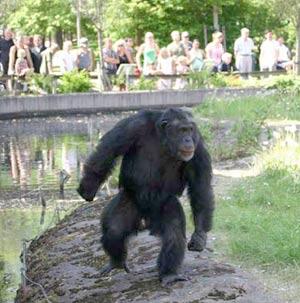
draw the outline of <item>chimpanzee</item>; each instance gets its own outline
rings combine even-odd
[[[151,234],[161,237],[162,246],[158,259],[159,277],[163,286],[172,282],[186,279],[177,272],[183,260],[185,249],[185,218],[183,209],[178,199],[187,185],[195,225],[195,229],[187,248],[192,251],[202,251],[206,244],[206,233],[211,229],[214,206],[214,198],[211,183],[212,172],[210,157],[204,145],[203,139],[194,122],[192,114],[187,110],[175,108],[171,108],[164,111],[152,110],[143,111],[122,120],[111,130],[103,136],[95,151],[90,155],[85,164],[82,178],[78,190],[79,194],[87,201],[92,201],[100,185],[105,180],[112,169],[118,156],[123,156],[119,178],[119,192],[104,209],[101,220],[103,233],[101,241],[104,249],[110,258],[110,262],[101,269],[101,274],[105,274],[116,268],[122,268],[129,273],[126,263],[127,251],[127,241],[130,235],[137,233],[142,219],[149,223],[148,227]]]

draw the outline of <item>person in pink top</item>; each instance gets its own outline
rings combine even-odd
[[[213,40],[207,45],[205,50],[206,54],[206,58],[213,61],[213,71],[218,71],[218,66],[221,64],[222,60],[222,56],[224,53],[224,49],[222,44],[223,40],[223,34],[220,32],[214,32],[212,36]]]

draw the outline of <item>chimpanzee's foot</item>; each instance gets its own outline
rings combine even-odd
[[[189,280],[185,276],[177,274],[169,274],[171,275],[166,275],[160,278],[162,288],[168,286],[173,283],[179,281],[185,281]]]
[[[123,269],[126,271],[124,272],[130,273],[130,271],[126,263],[126,261],[124,264],[120,265],[116,265],[110,262],[109,263],[103,266],[100,270],[100,275],[103,276],[107,275],[108,274],[114,269]]]

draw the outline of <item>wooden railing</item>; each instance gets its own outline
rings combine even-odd
[[[23,83],[27,83],[26,79],[22,79],[15,75],[10,76],[6,75],[0,77],[0,85],[5,85],[8,92],[8,94],[16,95],[20,90],[17,84],[19,82]],[[252,77],[259,78],[264,78],[270,76],[286,74],[286,70],[279,70],[277,71],[255,71],[248,73],[241,73],[237,71],[229,72],[221,72],[221,74],[226,75],[240,76],[244,78]],[[174,80],[178,78],[187,78],[191,74],[172,74],[168,75],[164,74],[157,74],[153,75],[144,75],[143,78],[154,79],[170,79]],[[62,77],[62,73],[54,73],[49,75],[52,79],[52,93],[57,93],[57,82],[60,77]],[[137,79],[141,77],[141,75],[135,75],[129,74],[131,75],[122,75],[125,76],[126,88],[132,82]],[[89,75],[91,79],[97,79],[99,76],[98,72],[90,72]],[[10,82],[9,86],[6,84]],[[1,96],[1,89],[0,94]]]

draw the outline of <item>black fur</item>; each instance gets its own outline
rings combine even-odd
[[[202,251],[206,244],[206,233],[211,229],[214,206],[214,199],[211,184],[212,173],[210,156],[204,146],[203,140],[193,121],[191,113],[178,109],[170,109],[163,112],[159,111],[144,111],[121,121],[110,131],[103,136],[95,151],[85,163],[83,176],[78,191],[83,198],[89,201],[93,199],[101,183],[103,183],[114,166],[117,156],[123,156],[119,181],[120,192],[106,207],[102,217],[102,226],[103,232],[102,243],[111,260],[109,270],[116,267],[126,269],[126,258],[127,254],[126,243],[130,235],[138,232],[140,222],[143,218],[148,222],[151,233],[160,236],[162,240],[162,247],[158,260],[160,278],[173,277],[166,281],[175,281],[177,270],[183,261],[185,248],[185,219],[183,210],[177,198],[187,186],[194,218],[195,230],[188,245],[189,250]]]

